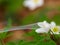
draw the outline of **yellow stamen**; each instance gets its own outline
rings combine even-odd
[[[54,27],[53,30],[53,32],[58,32],[58,27]]]
[[[34,3],[38,3],[38,0],[34,0]]]

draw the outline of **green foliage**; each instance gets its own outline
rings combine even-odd
[[[12,25],[12,19],[10,18],[8,18],[8,21],[7,28],[10,28]]]
[[[20,20],[16,17],[16,15],[14,14],[17,10],[20,10],[23,7],[23,2],[24,0],[6,0],[8,2],[7,13],[5,17],[6,18],[6,20],[9,20],[9,17],[12,20],[12,23],[17,23],[20,24]],[[10,25],[10,24],[7,24]],[[9,23],[9,22],[8,22]]]
[[[12,32],[8,33],[9,32],[2,32],[4,33],[0,33],[0,39],[5,39],[7,37],[11,36],[13,33]]]
[[[59,21],[60,17],[60,14],[55,15],[52,19],[52,21],[55,21],[56,23],[56,24],[60,25],[60,19]]]
[[[53,42],[48,34],[37,34],[34,30],[30,32],[26,35],[28,36],[32,36],[33,37],[33,41],[29,42],[30,44],[31,45],[56,45],[54,41]],[[28,45],[29,45],[29,44],[28,43]]]
[[[60,34],[57,35],[56,33],[54,36],[55,42],[56,40],[60,39]],[[60,41],[60,40],[59,40],[59,41]]]
[[[0,40],[0,45],[2,45],[1,41]]]
[[[3,1],[4,0],[0,0],[0,5]]]
[[[20,41],[18,45],[27,45],[25,44],[30,45],[55,45],[53,41],[46,42],[40,41],[30,41],[28,42],[24,41],[21,43]]]
[[[7,43],[7,45],[27,45],[25,44],[30,45],[56,45],[56,43],[51,39],[49,35],[45,34],[37,34],[33,29],[32,31],[28,33],[27,32],[25,36],[30,36],[28,37],[32,36],[34,38],[30,41],[24,40],[20,40],[12,42]]]
[[[0,33],[0,39],[2,39],[6,38],[7,34],[8,33],[3,32],[5,33]]]
[[[12,12],[18,10],[16,9],[21,9],[23,6],[23,1],[25,0],[8,0],[8,1],[10,5],[9,6],[9,10],[12,11]]]
[[[32,23],[39,22],[46,20],[46,21],[50,22],[51,20],[50,21],[46,15],[46,13],[51,9],[47,8],[42,9],[44,10],[39,11],[39,12],[34,14],[30,14],[22,20],[22,24],[28,24]]]
[[[4,28],[4,31],[7,32],[12,26],[12,19],[10,18],[8,18],[7,24]]]
[[[26,24],[34,23],[37,15],[32,14],[28,16],[22,20],[22,23],[23,25]]]
[[[0,45],[5,45],[4,41],[3,40],[8,37],[12,35],[12,33],[4,32],[2,33],[0,33]]]
[[[58,5],[57,10],[60,11],[60,6],[59,7]]]
[[[7,43],[5,44],[7,45],[17,45],[13,42],[9,42]]]

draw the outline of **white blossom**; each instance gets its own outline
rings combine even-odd
[[[30,8],[28,9],[33,10],[39,7],[43,6],[44,2],[44,0],[25,0],[23,3],[24,6]]]
[[[51,22],[50,26],[51,32],[52,30],[51,34],[59,34],[60,32],[60,26],[57,26],[55,22]]]
[[[45,21],[44,22],[40,22],[36,24],[41,28],[36,29],[36,32],[39,33],[48,33],[48,32],[50,28],[50,24]]]

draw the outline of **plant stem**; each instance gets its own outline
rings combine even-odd
[[[56,42],[56,38],[53,32],[50,30],[51,31],[53,35],[53,38]]]

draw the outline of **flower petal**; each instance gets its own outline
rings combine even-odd
[[[60,33],[60,26],[58,26],[59,31]]]
[[[39,33],[48,33],[48,30],[47,30],[43,28],[36,29],[36,32]]]
[[[52,34],[59,34],[59,32],[52,32],[54,33],[50,32]]]
[[[60,32],[60,26],[56,26],[56,27],[58,31],[54,32],[56,31],[52,31],[55,29],[51,28],[51,31],[55,34],[59,34]],[[52,34],[52,33],[51,32],[51,34]]]
[[[23,4],[24,6],[30,8],[28,9],[33,10],[37,7],[36,6],[33,2],[32,0],[27,0],[29,1],[25,1]]]
[[[37,8],[35,4],[33,6],[33,4],[27,8],[31,9],[29,10],[35,10]]]
[[[30,1],[26,1],[28,0],[24,1],[23,5],[26,7],[30,4]]]
[[[42,28],[50,28],[49,22],[48,24],[45,20],[44,22],[38,22],[37,25]]]
[[[38,7],[43,6],[44,2],[44,0],[38,0],[40,1],[36,4]]]
[[[38,26],[43,28],[43,22],[38,22],[37,24]]]
[[[52,28],[56,26],[56,23],[55,22],[51,22],[50,27],[51,25],[51,29]]]
[[[45,27],[46,28],[50,28],[50,24],[48,22],[44,21],[43,23]]]
[[[47,22],[45,21],[43,22],[38,22],[37,24],[38,26],[43,28],[45,23]]]

